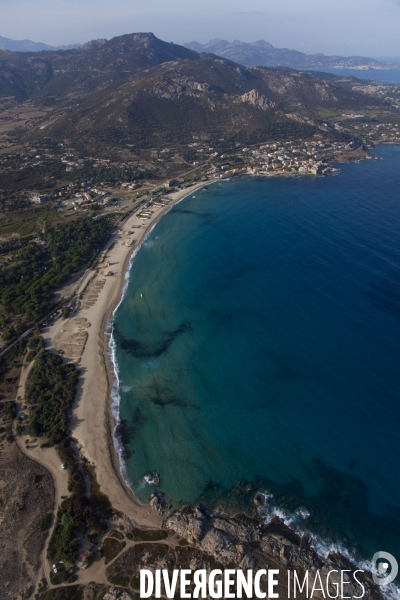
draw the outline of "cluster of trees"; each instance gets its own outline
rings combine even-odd
[[[12,252],[0,268],[0,325],[3,329],[3,338],[7,340],[17,336],[20,328],[30,324],[34,319],[45,314],[49,309],[49,304],[55,288],[60,285],[75,271],[89,260],[102,246],[110,234],[112,225],[110,220],[106,218],[94,220],[90,217],[85,217],[72,222],[48,229],[43,236],[49,247],[43,250],[32,242]],[[18,332],[15,324],[10,324],[19,316]]]
[[[0,415],[4,418],[8,420],[13,420],[15,417],[17,413],[17,409],[16,404],[14,401],[11,401],[0,404]]]
[[[86,161],[79,170],[79,176],[84,180],[91,180],[95,185],[104,182],[109,182],[112,186],[120,182],[131,182],[135,180],[142,180],[151,177],[152,174],[148,171],[141,171],[131,166],[121,166],[105,165],[93,166],[93,162]]]
[[[57,517],[57,524],[49,544],[48,553],[48,558],[53,561],[65,563],[67,565],[74,565],[77,556],[78,546],[78,541],[75,536],[74,531],[74,526],[75,524],[72,517],[68,512],[63,512],[60,508]]]
[[[43,191],[52,189],[54,186],[54,181],[65,178],[65,165],[59,161],[55,160],[45,160],[42,164],[35,166],[25,166],[21,159],[16,158],[9,158],[7,162],[3,161],[0,173],[0,189],[16,192],[21,190],[34,189]]]
[[[85,476],[82,466],[77,462],[71,447],[71,441],[68,436],[56,446],[61,461],[67,466],[68,474],[68,488],[71,494],[62,504],[58,511],[57,518],[57,523],[48,547],[48,559],[54,561],[62,561],[67,564],[73,564],[76,559],[78,546],[76,536],[76,529],[84,530],[87,534],[97,534],[106,528],[105,518],[111,515],[112,508],[110,504],[98,502],[92,494],[89,499],[86,494],[86,487]]]
[[[49,560],[62,561],[66,564],[73,564],[76,559],[78,546],[76,533],[77,527],[89,533],[97,533],[103,529],[105,513],[104,506],[99,505],[94,498],[87,498],[85,476],[82,466],[78,463],[71,446],[69,415],[74,399],[78,375],[78,371],[73,365],[63,363],[59,356],[51,354],[44,348],[40,337],[33,337],[29,344],[31,354],[37,353],[33,367],[28,377],[25,399],[31,408],[29,416],[29,435],[36,437],[47,437],[49,445],[56,445],[61,462],[67,466],[68,476],[68,489],[71,494],[62,504],[58,512],[56,525],[48,550]]]
[[[51,445],[59,443],[69,435],[69,421],[68,414],[73,404],[78,375],[76,368],[70,364],[64,364],[61,358],[42,349],[36,356],[34,364],[27,381],[26,400],[31,407],[29,418],[29,433],[32,437],[45,436]]]
[[[90,217],[85,217],[58,227],[49,229],[46,235],[46,241],[49,245],[49,250],[54,269],[63,278],[67,277],[75,270],[90,259],[93,254],[101,248],[110,234],[112,226],[111,221],[106,218],[94,220]]]
[[[0,191],[0,208],[2,212],[11,212],[16,210],[19,211],[30,206],[30,201],[26,193],[15,193],[7,191]]]
[[[26,238],[21,238],[17,236],[13,236],[13,237],[6,240],[0,243],[0,256],[4,256],[16,251],[23,247],[27,246],[31,243],[30,239]],[[5,265],[2,263],[2,267]],[[2,272],[0,268],[1,273]]]

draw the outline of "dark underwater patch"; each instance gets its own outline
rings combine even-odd
[[[134,451],[128,448],[132,438],[132,432],[126,420],[121,420],[116,427],[115,431],[115,435],[118,440],[120,444],[121,450],[121,454],[123,459],[127,459],[131,457]]]
[[[164,332],[160,334],[160,339],[151,343],[142,341],[137,339],[127,339],[122,336],[116,328],[114,331],[114,335],[120,348],[135,358],[158,358],[167,351],[178,336],[192,330],[192,328],[189,322],[183,322],[176,330],[168,332]]]
[[[177,213],[182,214],[193,215],[203,219],[207,219],[211,217],[213,213],[209,212],[202,213],[187,209],[177,208],[175,208],[170,211],[170,213]]]
[[[152,385],[145,386],[145,394],[142,398],[143,400],[148,401],[157,406],[164,407],[170,406],[175,407],[184,407],[199,408],[186,399],[176,396],[167,385],[161,384],[155,381]]]
[[[150,402],[158,406],[164,407],[167,406],[174,406],[187,407],[191,405],[185,401],[172,395],[164,394],[156,395],[149,398]]]
[[[139,407],[136,407],[133,413],[132,418],[129,422],[125,419],[121,419],[116,428],[115,433],[116,438],[119,440],[122,450],[122,459],[129,459],[134,454],[134,450],[132,449],[132,445],[138,432],[144,425],[147,419]]]

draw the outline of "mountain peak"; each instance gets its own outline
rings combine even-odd
[[[79,50],[90,50],[98,47],[106,43],[108,39],[96,39],[88,42],[79,47]]]
[[[207,52],[217,54],[221,52],[226,48],[231,46],[231,43],[226,40],[218,38],[211,40],[206,44],[201,44],[197,41],[193,41],[183,45],[187,48],[199,52]]]
[[[5,58],[2,64],[2,80],[0,76],[0,93],[25,97],[35,93],[42,95],[52,89],[62,94],[70,84],[60,73],[68,73],[73,83],[75,93],[82,94],[91,93],[96,90],[103,90],[123,84],[142,71],[164,63],[179,60],[196,60],[200,57],[198,53],[182,46],[160,40],[151,32],[138,32],[115,37],[109,40],[101,39],[94,40],[71,52],[38,53],[33,63],[32,57],[28,54],[5,51]],[[16,64],[19,71],[24,73],[24,78],[16,77]]]
[[[262,48],[273,49],[274,47],[273,45],[265,40],[259,40],[251,44],[253,45],[253,46]]]

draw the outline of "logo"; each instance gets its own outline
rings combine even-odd
[[[396,559],[389,553],[382,551],[375,553],[372,560],[373,564],[373,569],[372,576],[374,583],[380,586],[387,585],[393,582],[396,577],[398,573],[398,564]]]

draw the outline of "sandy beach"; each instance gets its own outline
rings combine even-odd
[[[113,435],[115,420],[111,412],[112,401],[111,394],[114,375],[109,356],[109,334],[107,330],[114,310],[120,301],[131,256],[140,246],[146,236],[152,228],[172,206],[197,189],[203,187],[205,183],[198,183],[187,189],[168,195],[168,206],[153,205],[150,209],[152,214],[142,219],[140,210],[126,218],[104,248],[104,262],[85,273],[76,290],[77,301],[68,319],[59,318],[43,331],[46,348],[52,349],[77,365],[81,372],[71,422],[72,435],[81,453],[95,466],[97,478],[102,490],[109,498],[114,508],[123,513],[137,525],[151,528],[161,526],[161,516],[147,505],[142,505],[135,497],[121,475],[119,456],[114,448]]]

